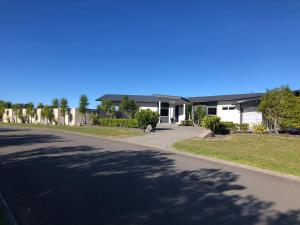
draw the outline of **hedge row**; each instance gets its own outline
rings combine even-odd
[[[102,118],[100,119],[99,120],[99,125],[103,126],[116,127],[136,128],[138,128],[138,123],[136,119],[125,119],[107,118]]]

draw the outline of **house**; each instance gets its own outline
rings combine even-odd
[[[222,121],[230,121],[236,123],[247,123],[251,124],[261,122],[263,118],[262,113],[258,112],[257,111],[260,99],[264,93],[251,93],[249,94],[221,95],[217,96],[211,96],[189,97],[186,98],[178,96],[160,95],[126,95],[130,99],[134,100],[136,102],[140,109],[150,109],[160,114],[160,123],[170,123],[175,122],[179,123],[186,119],[186,104],[192,104],[194,110],[198,107],[203,107],[208,115],[216,115],[220,117]],[[119,106],[124,95],[107,94],[97,99],[97,101],[110,100],[115,106]]]
[[[186,119],[185,110],[186,105],[190,102],[188,99],[182,97],[176,96],[163,95],[159,95],[153,94],[155,95],[126,95],[130,99],[134,100],[140,109],[149,109],[156,112],[160,113],[160,123],[164,123],[180,122]],[[119,106],[124,95],[108,94],[96,99],[96,101],[109,100],[116,106]]]

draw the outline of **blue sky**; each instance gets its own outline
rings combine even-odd
[[[80,94],[88,94],[92,108],[96,105],[95,99],[105,93],[134,94],[149,94],[156,93],[187,96],[194,96],[239,93],[258,92],[287,83],[292,88],[300,89],[300,1],[279,0],[237,1],[228,0],[190,1],[140,0],[136,1],[112,0],[29,1],[0,0],[0,76],[1,80],[0,99],[16,102],[36,102],[50,103],[54,97],[67,97],[71,106],[77,107]]]

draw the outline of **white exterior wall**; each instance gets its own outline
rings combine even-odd
[[[179,106],[179,111],[178,122],[179,124],[186,119],[185,111],[185,107],[182,105]]]
[[[5,123],[12,122],[12,109],[6,109],[4,110],[3,119],[4,124]]]
[[[238,105],[231,105],[234,103],[232,102],[227,101],[217,102],[217,117],[218,115],[221,119],[221,121],[228,122],[240,123],[240,121],[241,113]],[[229,107],[235,107],[235,109],[233,110],[229,110]],[[223,107],[228,107],[228,110],[223,110]]]
[[[261,112],[257,112],[257,106],[253,105],[245,105],[241,107],[243,107],[242,120],[243,123],[247,123],[251,126],[249,127],[253,127],[254,124],[263,122],[263,116]]]

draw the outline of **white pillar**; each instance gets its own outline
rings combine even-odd
[[[185,121],[186,119],[186,104],[183,104],[183,117]]]
[[[169,104],[169,123],[171,123],[171,116],[172,118],[171,112],[171,108]]]
[[[161,101],[159,101],[158,107],[158,111],[159,115],[160,118],[161,110]],[[159,117],[159,123],[161,122]]]

